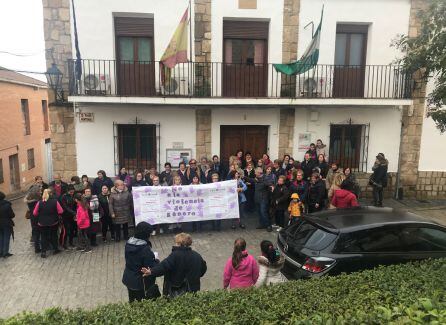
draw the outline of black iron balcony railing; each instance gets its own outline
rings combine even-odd
[[[352,98],[379,99],[410,99],[414,84],[410,73],[399,66],[389,65],[344,66],[319,64],[299,75],[289,76],[277,72],[271,64],[244,64],[213,62],[207,63],[195,62],[178,64],[172,69],[163,69],[158,61],[138,61],[96,60],[69,60],[70,82],[70,96],[123,96],[146,97],[213,97],[246,98]]]

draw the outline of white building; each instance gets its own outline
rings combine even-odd
[[[57,9],[44,1],[46,47],[53,47],[59,55],[55,60],[64,66],[69,95],[67,100],[74,105],[74,116],[65,111],[63,118],[71,126],[59,134],[75,139],[70,141],[61,139],[57,151],[77,157],[55,165],[55,169],[93,175],[101,168],[113,175],[121,165],[133,170],[155,165],[159,168],[178,153],[183,152],[197,158],[217,154],[225,161],[239,149],[252,152],[256,158],[266,151],[273,160],[287,153],[301,161],[308,142],[320,139],[329,146],[330,160],[353,168],[359,173],[370,173],[377,153],[383,152],[389,160],[389,172],[397,172],[402,142],[401,166],[408,174],[401,173],[403,187],[407,185],[407,192],[425,191],[409,175],[415,171],[444,171],[444,157],[434,164],[428,159],[439,146],[428,140],[434,136],[445,142],[429,120],[424,120],[424,129],[413,127],[421,140],[421,159],[418,164],[420,145],[406,150],[404,137],[413,133],[401,129],[402,121],[417,116],[411,77],[392,62],[401,54],[389,44],[400,34],[407,34],[414,24],[412,12],[418,9],[418,0],[323,1],[319,0],[192,0],[192,63],[180,63],[172,71],[172,81],[164,84],[159,62],[189,2],[175,0],[153,1],[137,0],[126,2],[117,0],[75,1],[78,40],[82,59],[82,73],[78,82],[75,76],[76,57],[73,12],[67,0],[63,0]],[[287,77],[276,72],[271,64],[288,63],[302,56],[312,37],[311,21],[317,27],[324,6],[318,66],[298,76]],[[62,144],[71,142],[75,143],[75,154],[68,152],[73,149]],[[438,195],[446,189],[439,186]]]

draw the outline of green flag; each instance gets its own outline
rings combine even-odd
[[[274,68],[279,72],[288,75],[297,75],[305,72],[313,68],[317,64],[319,56],[320,38],[321,29],[322,23],[323,11],[323,7],[322,10],[320,22],[314,34],[313,35],[312,40],[300,60],[287,64],[273,64]]]

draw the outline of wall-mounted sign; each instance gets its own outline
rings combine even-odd
[[[311,142],[311,133],[299,133],[298,136],[298,150],[301,151],[306,151],[309,149]]]
[[[172,148],[175,149],[183,149],[184,147],[184,142],[172,142]]]
[[[188,165],[190,158],[191,160],[192,153],[192,149],[166,149],[166,161],[171,163],[171,164],[173,168],[178,168],[181,161],[185,162],[186,165]]]
[[[79,121],[82,122],[94,122],[94,113],[88,112],[80,112],[79,115]]]

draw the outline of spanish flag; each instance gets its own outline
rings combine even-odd
[[[165,78],[169,80],[170,73],[170,69],[174,68],[177,63],[183,63],[188,62],[187,58],[188,32],[188,10],[187,8],[182,17],[180,22],[175,31],[170,41],[168,46],[160,60],[163,76],[163,84]]]

